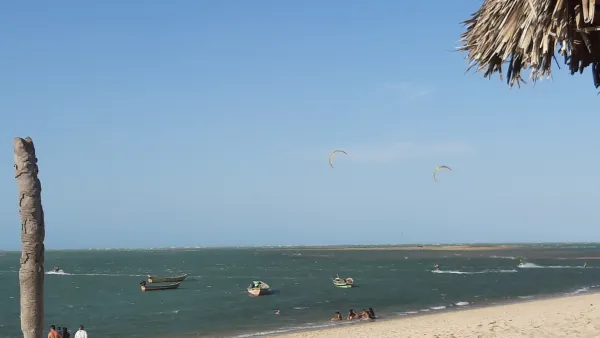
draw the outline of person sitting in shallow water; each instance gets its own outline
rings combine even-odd
[[[373,308],[370,307],[368,310],[369,318],[372,319],[376,319],[376,316],[374,312]]]
[[[367,310],[363,308],[361,312],[360,318],[366,318],[364,319],[370,318],[369,314]]]
[[[355,309],[350,309],[348,315],[347,320],[351,320],[359,318],[359,315],[353,310]]]
[[[343,318],[340,312],[338,312],[340,311],[336,312],[334,317],[330,319],[332,320],[330,321],[339,321],[343,320]]]

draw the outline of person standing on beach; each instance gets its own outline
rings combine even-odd
[[[67,328],[65,327],[63,327],[62,330],[62,338],[70,338],[70,333],[69,333]]]
[[[56,330],[55,324],[50,326],[50,331],[48,335],[48,338],[60,338],[60,336]]]
[[[87,332],[84,330],[84,326],[82,325],[80,325],[79,329],[75,334],[74,338],[88,338]]]

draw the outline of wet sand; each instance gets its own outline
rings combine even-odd
[[[484,338],[499,337],[533,337],[537,338],[566,337],[600,337],[600,293],[547,299],[480,308],[467,309],[413,317],[387,320],[383,321],[362,321],[358,323],[319,330],[298,332],[276,336],[278,337],[297,338],[320,337],[374,337],[383,338],[400,337],[463,338],[480,337]]]

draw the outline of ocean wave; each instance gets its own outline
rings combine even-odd
[[[491,255],[493,256],[489,256],[489,258],[494,259],[506,259],[515,260],[518,258],[511,256],[503,256]]]
[[[75,276],[99,276],[120,277],[146,277],[146,275],[134,274],[127,274],[105,273],[80,273],[82,274],[74,273],[69,273],[62,271],[48,271],[44,273],[47,275],[54,275]]]
[[[512,269],[508,270],[504,269],[484,269],[486,270],[478,271],[471,271],[449,270],[434,270],[430,271],[433,273],[446,274],[463,274],[467,275],[476,274],[499,273],[515,273],[519,271]]]
[[[526,296],[519,296],[516,298],[523,299],[531,299],[535,297],[534,295],[528,295]]]
[[[580,266],[558,266],[553,265],[551,266],[539,265],[532,263],[525,263],[518,265],[518,268],[524,269],[539,268],[556,268],[558,269],[563,268],[567,268],[586,269],[592,268],[594,267]]]
[[[570,292],[565,293],[565,295],[576,295],[581,293],[588,292],[590,289],[590,287],[582,287]]]

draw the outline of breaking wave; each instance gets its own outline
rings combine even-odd
[[[499,273],[514,273],[518,272],[517,270],[513,269],[508,270],[502,269],[484,269],[486,270],[478,271],[471,271],[449,270],[434,270],[430,271],[433,273],[444,274],[463,274],[467,275],[476,274]]]
[[[578,266],[553,266],[555,265],[549,266],[539,265],[532,263],[523,263],[518,265],[518,268],[524,269],[539,268],[577,268],[579,269],[590,268],[592,267]]]

